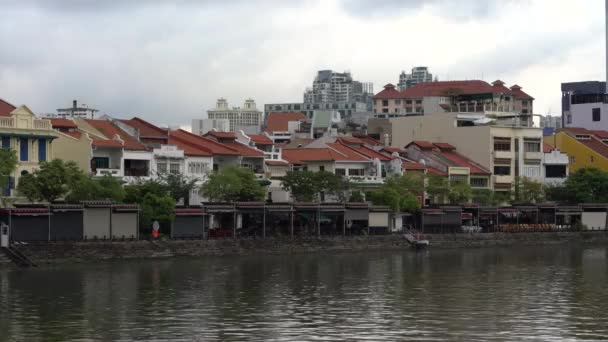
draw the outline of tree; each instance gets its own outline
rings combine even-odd
[[[583,168],[571,174],[565,182],[563,186],[550,186],[546,188],[548,198],[555,201],[573,203],[603,203],[608,202],[608,172],[595,168]]]
[[[175,216],[174,212],[175,204],[176,204],[174,199],[168,196],[159,196],[156,194],[150,192],[144,196],[139,204],[141,212],[140,219],[140,225],[143,227],[150,227],[154,221],[158,221],[161,225],[166,226],[173,220]]]
[[[438,202],[439,203],[443,203],[444,199],[450,194],[450,185],[448,179],[444,177],[437,175],[431,174],[427,176],[426,192],[432,203]]]
[[[349,183],[346,178],[326,171],[313,172],[309,171],[288,171],[286,175],[282,179],[282,186],[284,190],[290,192],[295,199],[300,202],[311,202],[317,200],[323,200],[323,195],[335,196],[341,201],[345,201],[345,195],[349,187]]]
[[[264,199],[266,191],[257,181],[253,172],[249,169],[238,167],[230,167],[225,169],[220,173],[212,174],[207,182],[201,187],[201,193],[206,197],[213,201],[227,202],[248,201],[259,201]]]
[[[88,176],[78,177],[74,180],[70,182],[69,191],[65,198],[67,202],[76,203],[83,201],[98,200],[107,200],[119,203],[123,202],[126,196],[126,192],[120,180],[111,176],[107,175],[100,178],[95,178]]]
[[[365,200],[364,196],[362,192],[357,190],[352,192],[348,201],[352,203],[364,202]]]
[[[514,196],[513,201],[515,203],[536,203],[541,202],[544,198],[543,185],[539,182],[531,179],[527,177],[518,177],[515,179],[513,192]]]
[[[173,174],[169,173],[167,174],[163,174],[159,176],[160,180],[166,187],[168,191],[170,196],[177,202],[183,199],[183,204],[187,206],[190,204],[190,193],[194,190],[198,190],[198,186],[196,184],[198,180],[197,178],[188,177],[184,175],[180,174]]]
[[[449,186],[448,198],[451,204],[459,205],[470,202],[473,194],[471,186],[467,183],[461,182],[457,182]]]
[[[0,148],[0,190],[4,188],[9,181],[10,176],[15,170],[17,166],[18,161],[17,156],[15,151],[7,148]]]
[[[422,175],[412,174],[404,174],[406,175],[389,177],[381,188],[373,192],[372,193],[372,202],[376,205],[384,205],[389,206],[392,210],[397,212],[404,211],[412,212],[417,210],[421,207],[419,201],[416,195],[421,195],[424,190],[424,179]]]
[[[313,202],[318,191],[317,190],[314,184],[314,173],[310,171],[288,171],[286,175],[282,179],[282,186],[283,190],[290,192],[297,202]]]
[[[21,177],[20,181],[17,188],[18,192],[32,200],[44,200],[50,203],[67,194],[71,189],[76,187],[79,182],[86,176],[78,167],[76,163],[72,162],[65,162],[59,159],[56,159],[49,162],[41,162],[39,170],[34,171],[31,177]]]

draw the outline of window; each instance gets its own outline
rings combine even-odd
[[[510,138],[494,138],[494,150],[497,151],[511,151],[511,143]]]
[[[488,179],[486,178],[471,178],[470,181],[470,185],[473,187],[483,188],[488,187]]]
[[[345,176],[346,174],[345,169],[337,168],[335,170],[335,174],[341,176]]]
[[[422,100],[416,100],[416,104],[422,104]]]
[[[325,167],[326,166],[323,165],[319,166],[319,171],[325,171]]]
[[[166,174],[167,172],[167,164],[165,163],[157,163],[157,173],[160,174]]]
[[[389,113],[389,112],[388,108],[383,108],[382,111],[384,113]]]
[[[566,115],[566,120],[567,124],[572,124],[572,116],[569,114]]]
[[[590,156],[589,159],[592,164],[594,161],[594,156]]]
[[[26,138],[20,138],[20,161],[28,161],[29,148],[28,143],[28,139]]]
[[[592,111],[592,121],[597,122],[601,121],[601,112],[600,108],[593,108]]]
[[[540,141],[524,141],[524,152],[540,152]]]
[[[388,100],[382,100],[382,105],[384,106],[388,106]]]
[[[364,176],[364,169],[350,169],[348,170],[349,176]]]
[[[510,175],[510,166],[495,166],[494,169],[494,174],[497,175]]]
[[[453,183],[467,183],[468,179],[468,176],[466,175],[450,175],[450,182]]]
[[[2,136],[2,148],[10,148],[10,137],[8,136]]]
[[[565,178],[566,176],[566,170],[567,166],[565,165],[547,165],[545,170],[546,178]]]
[[[406,102],[405,100],[406,104],[410,104],[411,105],[412,104],[412,100],[406,100]]]
[[[401,104],[401,100],[400,101],[399,99],[394,101],[395,103],[395,105],[400,105]]]
[[[47,148],[46,139],[44,138],[39,138],[38,141],[38,158],[39,162],[42,161],[46,161],[47,159]]]
[[[413,112],[413,108],[411,107],[406,107],[406,113],[412,113]]]
[[[569,164],[575,164],[576,162],[576,158],[573,156],[569,156]]]
[[[395,113],[399,113],[399,108],[395,108],[394,111]]]
[[[589,135],[575,135],[575,138],[578,140],[589,140],[591,139]]]
[[[172,174],[179,174],[180,172],[180,164],[176,163],[171,163],[169,167],[169,172]]]
[[[93,159],[93,164],[96,170],[97,169],[105,169],[109,168],[109,158],[107,157],[96,157],[94,158]]]
[[[540,177],[540,166],[524,166],[523,169],[523,176],[528,177]]]

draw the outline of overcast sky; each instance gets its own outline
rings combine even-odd
[[[560,113],[560,83],[566,81],[604,80],[604,1],[600,0],[417,0],[199,0],[106,0],[0,0],[2,15],[0,26],[0,97],[16,105],[26,104],[36,112],[52,112],[76,99],[117,117],[140,116],[158,124],[188,124],[214,105],[218,96],[227,98],[230,105],[239,106],[247,96],[254,98],[260,109],[266,103],[302,101],[302,93],[319,69],[350,70],[356,80],[373,82],[376,93],[387,83],[396,83],[400,72],[424,64],[442,80],[470,79],[503,80],[509,86],[516,83],[535,98],[535,113]]]

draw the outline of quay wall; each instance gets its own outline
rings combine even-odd
[[[128,241],[62,242],[41,243],[15,246],[23,253],[39,265],[72,262],[90,262],[102,260],[142,259],[180,257],[201,257],[215,255],[242,255],[307,253],[353,251],[371,251],[404,250],[411,248],[401,235],[381,235],[375,236],[332,237],[283,239],[169,240],[152,242],[145,240]],[[608,232],[547,232],[545,233],[488,233],[466,234],[436,234],[423,236],[430,241],[429,249],[448,248],[471,248],[507,246],[534,245],[569,243],[574,244],[608,244]]]

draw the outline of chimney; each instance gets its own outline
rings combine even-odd
[[[77,100],[73,100],[73,108],[76,109],[77,107]]]

